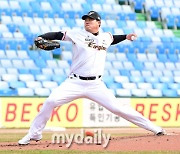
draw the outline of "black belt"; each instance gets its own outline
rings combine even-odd
[[[100,78],[101,76],[102,75],[96,76],[86,77],[75,75],[77,74],[73,74],[74,77],[77,77],[82,80],[95,80]]]

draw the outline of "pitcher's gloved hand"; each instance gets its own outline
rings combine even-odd
[[[52,50],[58,48],[60,48],[60,43],[56,41],[48,40],[46,40],[40,37],[37,37],[34,41],[35,45],[39,48],[45,50]]]

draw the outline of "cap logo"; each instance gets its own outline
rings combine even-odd
[[[89,15],[91,15],[95,12],[89,12]]]

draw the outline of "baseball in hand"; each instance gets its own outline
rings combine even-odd
[[[137,36],[136,38],[133,34],[133,36],[131,36],[131,40],[133,41],[137,39]]]

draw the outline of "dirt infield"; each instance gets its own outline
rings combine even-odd
[[[180,151],[180,128],[172,129],[174,128],[166,129],[166,130],[169,135],[161,136],[154,136],[153,134],[139,128],[134,129],[132,128],[126,128],[122,129],[106,129],[102,131],[104,132],[113,134],[109,143],[107,147],[103,148],[102,144],[96,145],[98,144],[94,144],[86,145],[88,144],[83,144],[77,145],[79,144],[74,143],[68,148],[63,144],[54,144],[49,140],[43,140],[38,142],[32,141],[29,145],[25,146],[19,146],[17,143],[13,142],[0,142],[0,149],[5,150],[5,149],[12,150],[25,150],[32,149],[37,150],[35,149],[48,150],[55,149],[59,150],[63,150],[67,149],[85,151],[94,151],[92,150],[101,151],[153,151]],[[65,132],[68,133],[75,133],[80,131],[76,129],[69,129]],[[8,132],[8,130],[3,130],[4,132]],[[116,134],[121,134],[117,136]],[[15,132],[18,130],[14,130]],[[11,132],[12,134],[12,129]]]

